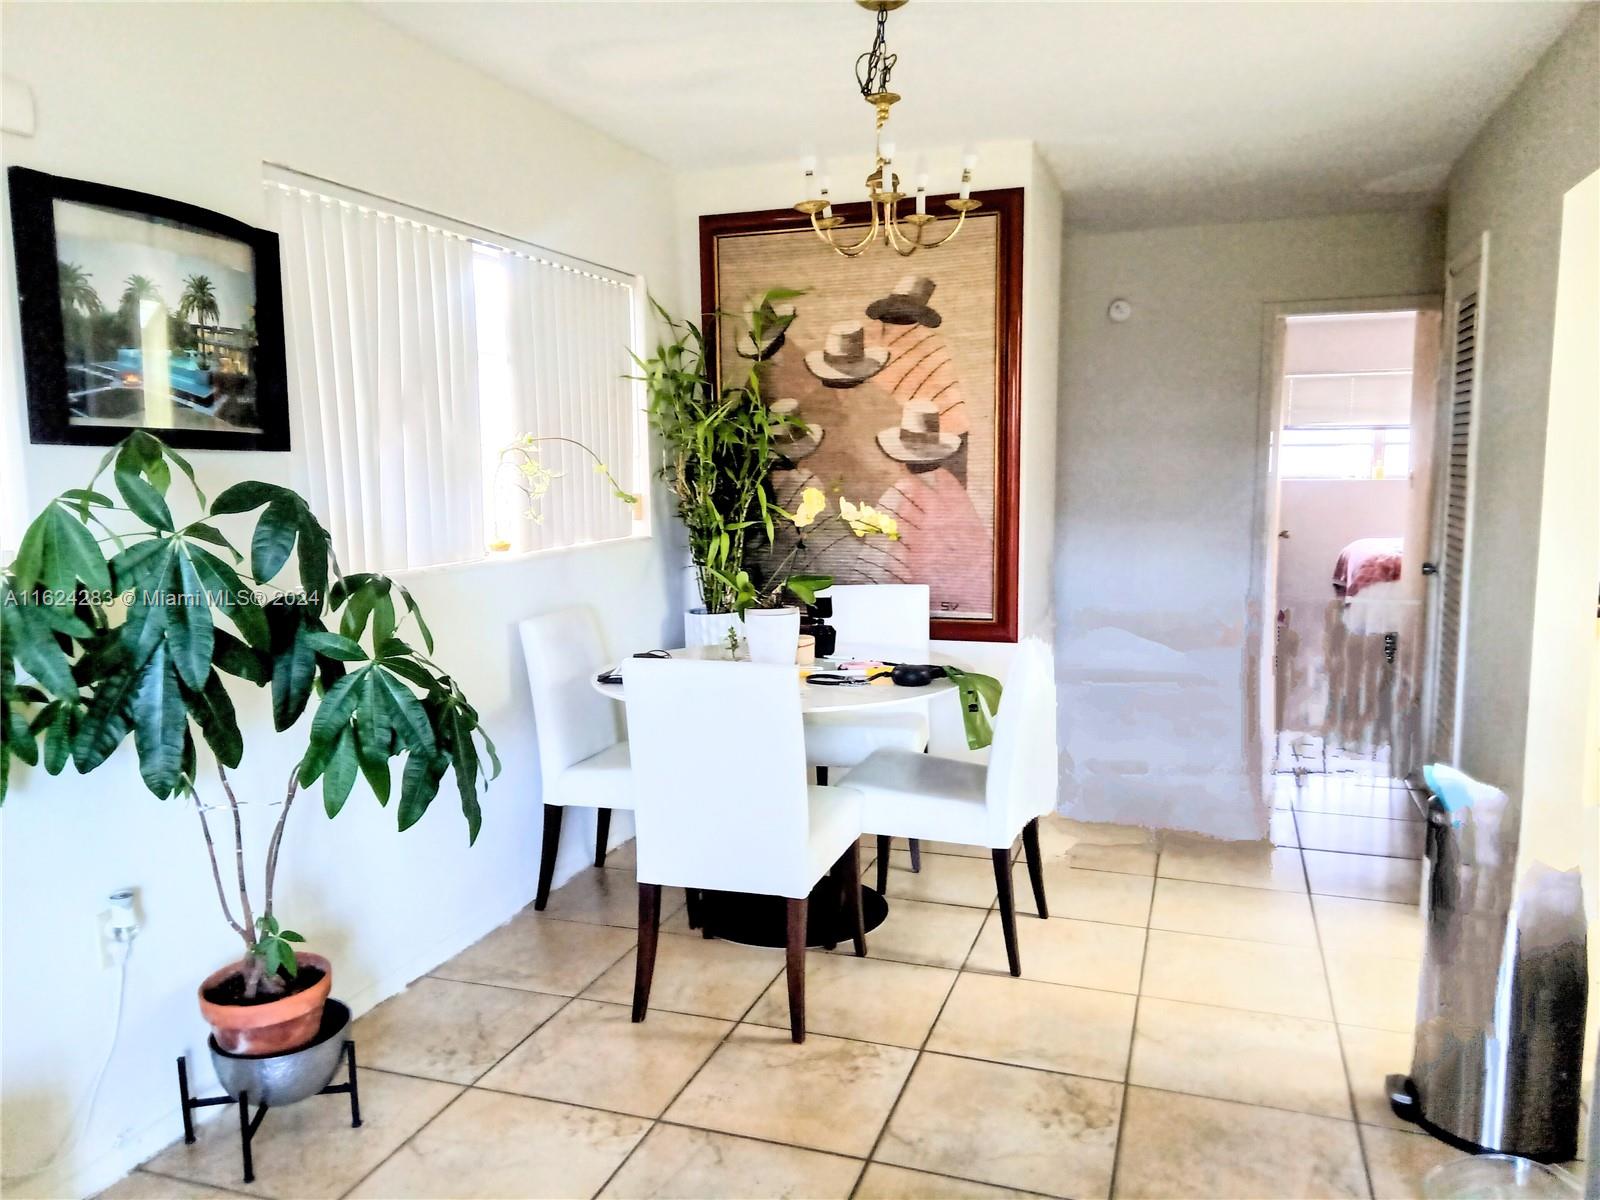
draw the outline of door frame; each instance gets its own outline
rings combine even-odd
[[[1461,594],[1451,746],[1435,746],[1438,698],[1438,666],[1443,633],[1440,613],[1444,595],[1439,574],[1431,575],[1427,599],[1426,666],[1422,699],[1423,743],[1429,759],[1459,766],[1465,674],[1475,501],[1475,480],[1481,418],[1483,348],[1486,331],[1489,254],[1489,230],[1484,230],[1472,244],[1448,262],[1442,312],[1447,318],[1453,311],[1458,290],[1457,279],[1476,262],[1477,323],[1474,334],[1474,367],[1468,433],[1467,481],[1461,565]],[[1430,561],[1438,563],[1442,558],[1448,481],[1449,445],[1452,416],[1455,337],[1452,324],[1441,328],[1439,374],[1434,437],[1435,475],[1434,508]]]
[[[1270,795],[1276,759],[1275,678],[1273,667],[1276,632],[1277,529],[1280,491],[1276,450],[1283,409],[1282,372],[1286,319],[1292,316],[1421,311],[1443,312],[1444,298],[1440,292],[1365,297],[1264,303],[1262,307],[1262,356],[1258,395],[1249,588],[1247,592],[1247,695],[1253,698],[1254,712],[1246,722],[1246,763],[1252,763],[1265,795]],[[1436,454],[1432,470],[1436,490],[1440,465]]]

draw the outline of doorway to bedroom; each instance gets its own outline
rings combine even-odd
[[[1267,574],[1270,668],[1262,673],[1267,694],[1268,769],[1281,776],[1350,774],[1378,781],[1401,780],[1418,767],[1428,599],[1422,559],[1431,557],[1433,450],[1439,315],[1437,305],[1414,301],[1390,307],[1281,312],[1274,323]]]

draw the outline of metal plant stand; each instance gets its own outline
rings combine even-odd
[[[196,1142],[192,1111],[198,1108],[232,1104],[238,1105],[243,1183],[254,1182],[253,1139],[270,1107],[285,1107],[313,1095],[346,1094],[350,1096],[351,1128],[361,1127],[355,1040],[342,1036],[349,1025],[349,1009],[341,1003],[330,999],[325,1008],[322,1028],[314,1042],[284,1054],[254,1057],[228,1054],[211,1038],[208,1045],[226,1094],[212,1097],[193,1097],[190,1093],[186,1055],[176,1059],[185,1144]],[[329,1082],[342,1062],[346,1069],[347,1081],[335,1085]],[[257,1105],[251,1114],[252,1099]]]

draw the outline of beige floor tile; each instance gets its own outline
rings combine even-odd
[[[1020,914],[1017,918],[1018,944],[1022,978],[1130,993],[1138,993],[1145,930],[1129,926],[1052,917],[1046,920]],[[1000,917],[996,912],[988,916],[967,965],[968,969],[1006,975],[1008,968]]]
[[[651,1008],[733,1020],[741,1018],[775,976],[782,972],[784,963],[782,950],[747,946],[718,939],[705,939],[697,932],[680,935],[665,933],[660,937],[650,999]],[[583,994],[585,998],[631,1005],[636,963],[631,954],[618,962]]]
[[[1465,1153],[1422,1133],[1363,1126],[1361,1132],[1375,1200],[1420,1200],[1422,1180],[1435,1166],[1466,1157]]]
[[[922,853],[937,853],[972,858],[979,858],[987,862],[993,861],[988,847],[925,840],[922,844]],[[904,844],[897,839],[895,845],[905,849]]]
[[[1040,819],[1041,844],[1048,838],[1062,837],[1074,844],[1127,845],[1154,846],[1155,836],[1152,831],[1140,826],[1083,821],[1053,814]]]
[[[1309,900],[1305,894],[1165,878],[1157,881],[1150,919],[1151,928],[1309,947],[1316,946],[1316,929]]]
[[[1075,1197],[1104,1197],[1109,1192],[1122,1094],[1121,1084],[926,1053],[918,1061],[874,1158],[900,1166],[975,1179],[990,1184]]]
[[[631,839],[626,842],[611,849],[608,853],[604,864],[607,869],[621,869],[631,871],[636,868],[637,857],[636,853],[637,843],[635,839]]]
[[[1037,1194],[907,1169],[873,1161],[869,1164],[854,1195],[855,1200],[1022,1200]]]
[[[1348,952],[1326,954],[1327,970],[1338,1023],[1405,1033],[1414,1030],[1420,965],[1417,960]]]
[[[591,867],[585,868],[560,888],[552,891],[543,914],[545,918],[617,926],[636,931],[638,919],[638,889],[632,869],[609,866],[603,869]],[[662,900],[662,919],[668,919],[684,907],[686,901],[681,888],[664,888]]]
[[[1324,1020],[1332,1020],[1320,953],[1313,949],[1155,930],[1150,931],[1141,992],[1147,996]]]
[[[859,1160],[708,1131],[661,1124],[656,1126],[600,1195],[620,1199],[651,1198],[655,1200],[740,1200],[747,1197],[803,1198],[807,1200],[849,1196],[862,1167]]]
[[[1300,843],[1294,812],[1285,809],[1275,808],[1270,815],[1269,826],[1269,840],[1275,847],[1297,847]]]
[[[891,852],[886,896],[891,906],[902,899],[985,908],[996,902],[996,884],[991,861],[950,855],[924,856],[922,872],[911,872],[909,851],[898,849]],[[870,886],[876,886],[876,868],[864,868],[864,878]]]
[[[547,1101],[471,1089],[374,1172],[351,1195],[359,1200],[462,1198],[568,1197],[592,1195],[647,1133],[649,1121]]]
[[[366,1066],[457,1083],[471,1083],[566,1003],[566,998],[516,989],[447,980],[424,976],[355,1022],[352,1033],[360,1049],[360,1061]]]
[[[632,1023],[630,1007],[578,999],[572,1002],[479,1081],[482,1087],[651,1117],[657,1117],[728,1033],[732,1023],[672,1012],[651,1011],[644,1022]]]
[[[1154,875],[1157,849],[1156,836],[1150,831],[1137,827],[1086,823],[1058,817],[1045,817],[1040,821],[1040,839],[1043,858],[1048,862],[1063,862],[1073,867],[1143,875]]]
[[[1423,812],[1407,788],[1376,788],[1365,782],[1345,781],[1340,777],[1307,777],[1306,784],[1294,798],[1296,812],[1321,813],[1422,822]],[[1317,782],[1322,778],[1332,778],[1332,783]]]
[[[1417,859],[1422,856],[1426,825],[1421,821],[1387,819],[1383,817],[1311,812],[1296,814],[1301,846],[1311,849],[1368,854],[1401,858]]]
[[[1419,901],[1423,865],[1418,861],[1360,854],[1304,850],[1303,854],[1311,891],[1315,893],[1417,905]]]
[[[1144,926],[1148,919],[1153,881],[1147,876],[1074,867],[1062,859],[1044,863],[1046,903],[1051,916]],[[1013,867],[1013,888],[1017,913],[1036,914],[1036,907],[1026,863],[1020,861]]]
[[[808,1032],[916,1048],[922,1045],[958,974],[953,970],[836,954],[814,953],[807,954],[806,1015]],[[754,1023],[788,1029],[789,1015],[786,975],[779,974],[746,1019]]]
[[[529,908],[432,972],[435,977],[516,987],[560,995],[576,995],[636,944],[634,931],[567,921],[547,920]]]
[[[156,1175],[142,1170],[136,1170],[96,1195],[95,1200],[228,1200],[241,1194],[219,1188]]]
[[[1386,1085],[1386,1075],[1409,1073],[1412,1061],[1413,1033],[1340,1025],[1338,1029],[1358,1122],[1364,1124],[1409,1131],[1415,1129],[1414,1125],[1394,1115],[1390,1107]]]
[[[1284,1200],[1366,1197],[1367,1184],[1355,1125],[1348,1121],[1130,1086],[1118,1162],[1116,1197],[1132,1200]]]
[[[743,1024],[717,1051],[665,1114],[673,1122],[827,1151],[864,1157],[871,1149],[917,1056],[915,1051],[811,1034],[802,1045],[793,1044],[788,1031]]]
[[[1146,997],[1140,1001],[1129,1079],[1135,1085],[1291,1110],[1351,1120],[1351,1105],[1335,1027],[1328,1022]]]
[[[239,1124],[225,1115],[198,1128],[194,1146],[177,1142],[149,1161],[151,1171],[257,1195],[313,1200],[342,1196],[448,1104],[463,1090],[455,1085],[364,1069],[359,1074],[362,1127],[351,1129],[348,1097],[327,1097],[269,1112],[252,1143],[256,1180],[248,1185],[241,1181]]]
[[[1126,1070],[1136,997],[1117,993],[968,972],[961,976],[943,1009],[928,1045],[929,1050],[1121,1082]]]
[[[1421,959],[1424,947],[1424,927],[1419,905],[1331,896],[1318,894],[1311,897],[1322,946],[1330,952],[1352,951],[1381,953],[1388,956]]]
[[[985,918],[985,910],[976,908],[891,898],[886,920],[867,934],[869,958],[959,969],[965,962]],[[853,948],[846,941],[834,953],[853,956]]]
[[[1157,874],[1162,877],[1302,893],[1306,888],[1298,850],[1275,846],[1267,842],[1225,842],[1185,835],[1168,835],[1163,840]]]

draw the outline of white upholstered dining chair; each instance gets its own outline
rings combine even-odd
[[[622,739],[620,718],[613,701],[595,690],[592,678],[606,666],[599,629],[590,609],[569,608],[522,621],[519,627],[533,702],[543,794],[543,831],[535,908],[543,911],[548,900],[565,807],[580,806],[597,810],[595,866],[604,865],[612,810],[634,807],[628,743]]]
[[[1035,637],[1019,643],[1004,688],[987,765],[892,749],[879,750],[848,775],[846,784],[860,792],[862,825],[867,833],[923,838],[990,848],[1010,974],[1020,974],[1011,871],[1011,848],[1021,834],[1038,916],[1047,917],[1037,821],[1054,808],[1058,782],[1054,664],[1049,646]]]
[[[784,897],[786,913],[786,969],[793,1041],[805,1040],[805,954],[809,894],[830,873],[846,897],[856,955],[866,954],[860,883],[860,820],[857,794],[851,788],[812,786],[807,775],[801,728],[800,692],[793,666],[710,661],[630,659],[625,668],[626,711],[634,768],[639,917],[633,1021],[645,1020],[657,948],[662,886],[679,886],[694,894],[712,890]]]
[[[927,663],[930,655],[930,590],[927,585],[873,584],[869,585],[836,585],[825,591],[833,606],[832,624],[838,633],[835,658]],[[929,744],[929,716],[926,701],[887,712],[847,713],[813,713],[805,719],[806,760],[821,783],[828,783],[831,771],[856,767],[877,749],[893,749],[924,753]],[[882,891],[891,839],[881,836],[878,843],[880,892]],[[913,870],[921,870],[920,844],[914,838],[910,845]]]

